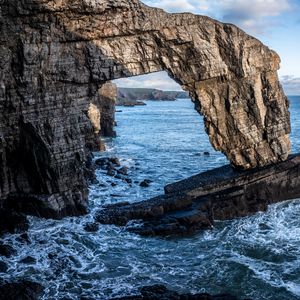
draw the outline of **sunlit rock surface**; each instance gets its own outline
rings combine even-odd
[[[1,0],[0,8],[0,198],[29,203],[29,212],[48,217],[58,217],[85,213],[87,201],[87,186],[85,176],[85,163],[88,151],[85,146],[87,139],[95,131],[88,117],[90,103],[96,105],[101,100],[99,90],[103,84],[110,80],[164,70],[190,94],[198,111],[204,116],[206,129],[213,146],[224,153],[235,167],[245,169],[263,166],[287,159],[290,149],[289,135],[290,129],[288,103],[277,77],[280,60],[277,54],[233,25],[224,24],[204,16],[188,14],[168,14],[161,10],[148,7],[136,0],[93,0]]]

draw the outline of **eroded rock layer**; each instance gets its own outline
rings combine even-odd
[[[11,199],[30,202],[34,199],[35,206],[58,212],[55,217],[71,214],[84,213],[86,206],[87,186],[84,174],[87,151],[85,146],[91,135],[105,127],[100,121],[100,126],[93,127],[88,117],[91,103],[95,124],[99,124],[99,117],[96,110],[100,100],[99,90],[103,84],[109,80],[164,70],[190,94],[198,111],[204,116],[206,129],[213,146],[224,153],[234,166],[245,169],[265,165],[286,159],[290,150],[289,134],[290,130],[288,102],[278,81],[277,74],[280,60],[277,54],[233,25],[221,23],[207,17],[188,14],[168,14],[161,10],[148,7],[135,0],[1,0],[0,8],[0,199]]]
[[[97,212],[95,218],[99,223],[126,226],[127,230],[146,236],[182,234],[190,234],[200,229],[211,228],[216,220],[229,220],[254,214],[259,211],[265,211],[269,205],[280,201],[299,198],[300,194],[300,154],[291,157],[286,161],[259,169],[243,171],[234,170],[230,165],[225,166],[205,172],[166,186],[164,195],[158,196],[149,200],[137,202],[132,204],[126,202],[108,205]]]

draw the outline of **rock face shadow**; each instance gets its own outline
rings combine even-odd
[[[85,213],[87,205],[87,157],[97,143],[100,128],[92,125],[88,117],[91,103],[99,109],[100,117],[94,120],[101,122],[102,133],[113,135],[112,129],[111,106],[105,104],[113,96],[105,91],[104,84],[113,79],[135,76],[164,70],[190,94],[197,110],[204,116],[206,130],[215,149],[223,152],[236,168],[246,169],[263,166],[285,160],[290,152],[289,132],[290,128],[288,101],[278,81],[277,72],[280,60],[277,54],[235,26],[221,23],[207,17],[188,14],[168,14],[161,10],[149,7],[136,0],[75,1],[5,0],[0,3],[0,69],[0,142],[0,202],[35,215],[58,218]]]

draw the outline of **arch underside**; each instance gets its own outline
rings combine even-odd
[[[215,149],[223,152],[235,167],[245,169],[260,167],[286,159],[290,151],[290,123],[287,99],[278,80],[277,72],[280,60],[277,54],[235,26],[221,23],[207,17],[188,14],[168,14],[161,10],[148,7],[136,0],[74,1],[11,0],[1,2],[1,23],[0,30],[2,42],[0,48],[0,107],[1,111],[0,146],[0,199],[24,195],[48,195],[55,210],[65,211],[69,207],[80,207],[79,211],[84,210],[87,196],[85,162],[89,151],[84,145],[93,138],[94,131],[88,118],[90,104],[95,105],[104,116],[107,95],[100,91],[104,84],[114,79],[140,75],[164,70],[190,94],[197,110],[204,116],[206,130]],[[29,151],[36,146],[40,151]],[[36,198],[43,203],[45,198]]]

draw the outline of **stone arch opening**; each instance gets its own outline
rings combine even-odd
[[[109,148],[113,147],[113,152],[110,151],[108,155],[115,155],[127,159],[129,154],[130,159],[138,162],[141,176],[152,176],[165,184],[185,178],[198,172],[220,166],[221,162],[226,164],[226,159],[212,148],[203,124],[194,108],[188,93],[184,92],[179,85],[169,78],[165,71],[148,75],[143,75],[124,80],[113,80],[120,90],[121,100],[121,106],[117,106],[116,120],[118,124],[116,130],[118,139],[115,141],[108,139]],[[168,180],[162,177],[163,169],[175,170],[181,170]],[[125,107],[135,105],[133,100],[144,102],[146,106]],[[146,170],[150,168],[151,172]]]

